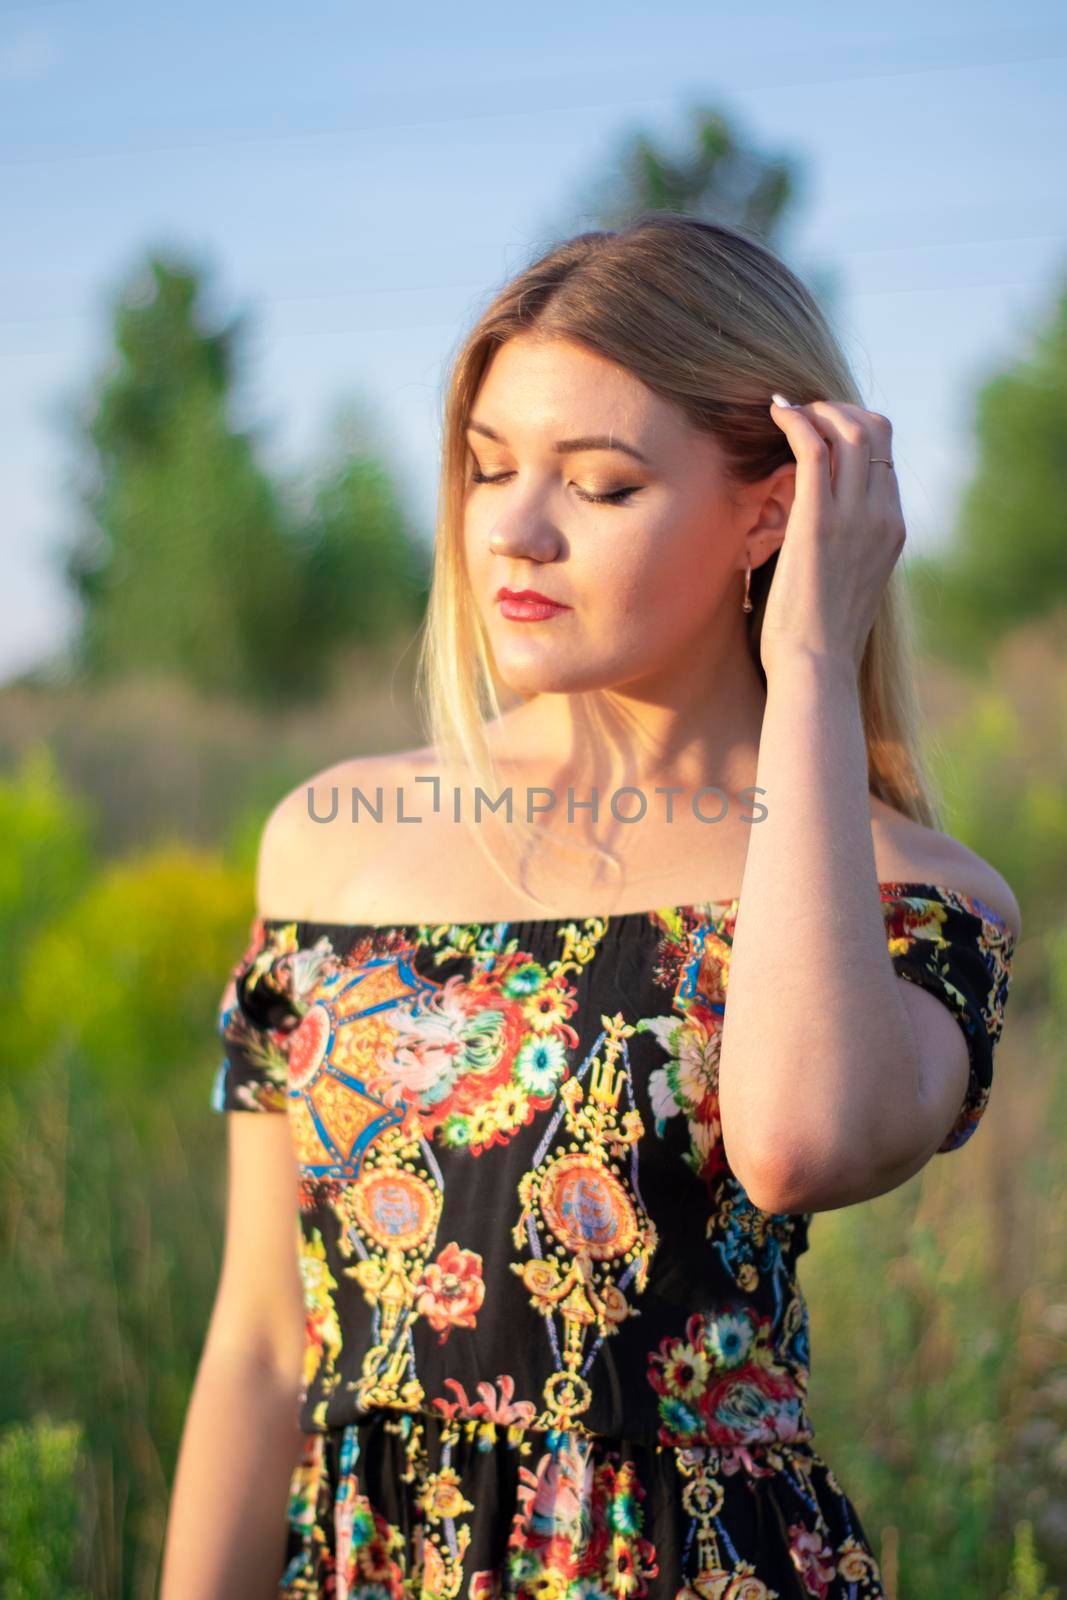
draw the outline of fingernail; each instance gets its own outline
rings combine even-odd
[[[781,393],[772,393],[772,400],[775,405],[786,408],[791,408],[791,403]]]

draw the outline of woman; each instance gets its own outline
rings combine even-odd
[[[586,233],[550,251],[498,294],[459,353],[448,389],[440,521],[421,679],[432,737],[424,749],[339,763],[281,800],[261,838],[257,917],[222,999],[217,1110],[287,1114],[230,1117],[230,1197],[224,1270],[183,1442],[170,1525],[164,1600],[221,1594],[631,1597],[882,1596],[878,1564],[858,1513],[817,1448],[806,1407],[808,1313],[795,1275],[811,1215],[886,1192],[970,1138],[987,1103],[1020,916],[1011,890],[994,868],[942,832],[921,763],[897,561],[905,540],[887,419],[862,407],[843,355],[804,285],[764,246],[740,230],[651,212],[618,233]],[[516,807],[473,815],[477,788]]]

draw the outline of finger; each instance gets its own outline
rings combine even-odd
[[[899,509],[899,485],[894,465],[893,430],[891,421],[881,413],[864,411],[863,416],[871,438],[870,469],[870,484],[872,488],[886,492],[891,502],[895,501]]]
[[[882,413],[859,407],[849,407],[844,408],[854,413],[860,423],[866,430],[870,446],[869,461],[872,467],[871,485],[881,487],[885,479],[895,488],[896,481],[892,466],[894,454],[893,445],[893,426],[891,420]]]
[[[828,444],[801,407],[792,405],[784,406],[773,401],[770,409],[772,418],[785,434],[798,465],[793,499],[812,505],[831,496],[830,460]]]
[[[809,404],[816,417],[824,413],[828,406],[845,417],[851,417],[866,434],[869,449],[868,466],[873,468],[893,462],[893,425],[889,418],[883,414],[846,402],[824,402],[816,401]],[[868,475],[868,488],[881,488],[884,475],[876,470]],[[833,451],[831,457],[831,475],[836,484]]]
[[[865,433],[869,444],[867,481],[865,487],[865,499],[875,526],[882,528],[899,551],[904,545],[906,533],[897,477],[892,465],[893,455],[892,422],[883,414],[841,402],[837,409],[852,416]]]
[[[871,486],[868,492],[868,501],[886,532],[896,545],[898,553],[902,550],[906,539],[906,527],[896,472],[879,460],[871,465]],[[887,447],[886,454],[891,453]]]
[[[830,448],[830,473],[835,499],[843,504],[854,505],[866,498],[870,477],[870,455],[880,453],[872,448],[871,435],[864,420],[866,414],[860,408],[847,403],[816,400],[805,407],[814,425],[827,440]]]

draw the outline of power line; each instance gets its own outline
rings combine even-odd
[[[360,288],[318,289],[278,294],[263,292],[249,296],[249,308],[254,316],[261,308],[336,300],[364,301],[375,297],[445,293],[486,293],[490,282],[484,278],[457,282],[432,281],[420,284]],[[900,244],[839,250],[831,257],[835,263],[846,262],[855,257],[905,253],[909,251],[968,248],[972,246],[1005,243],[1035,243],[1065,240],[1061,232],[979,235],[930,243],[913,239],[903,239]],[[92,320],[96,308],[83,308],[64,311],[31,312],[0,318],[0,329],[35,325]],[[884,290],[865,290],[860,287],[850,288],[849,293],[935,292],[968,285],[955,278],[951,284],[910,285],[892,286]],[[990,287],[1039,283],[1040,279],[989,281]],[[982,280],[972,280],[971,287],[984,287]],[[402,326],[422,325],[406,323]]]
[[[712,102],[723,93],[715,83],[693,89],[679,88],[660,94],[588,99],[589,74],[554,77],[548,83],[548,94],[573,81],[580,98],[539,99],[524,105],[516,103],[516,93],[529,88],[530,78],[492,85],[506,103],[498,108],[468,109],[414,117],[372,117],[328,128],[291,130],[279,133],[235,130],[221,131],[196,138],[179,133],[176,140],[146,141],[131,129],[130,142],[92,149],[70,143],[32,146],[0,158],[0,168],[28,166],[59,161],[80,162],[121,158],[130,159],[231,146],[279,145],[318,141],[339,141],[388,131],[399,132],[475,124],[494,119],[598,110],[629,111],[646,104],[684,106],[701,97]],[[1057,34],[1050,47],[1034,42],[1021,45],[1017,34],[994,41],[994,53],[987,57],[895,65],[872,64],[858,71],[808,76],[776,75],[764,65],[753,69],[752,79],[746,83],[738,72],[730,72],[728,92],[732,98],[747,92],[797,88],[813,88],[897,77],[925,76],[993,67],[1046,63],[1067,59],[1064,39]],[[486,86],[484,82],[451,87],[448,105],[465,104],[485,96]],[[975,41],[954,37],[951,43],[957,51]],[[929,51],[930,41],[923,40],[923,49]]]

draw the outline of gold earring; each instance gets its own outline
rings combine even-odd
[[[751,568],[750,564],[746,564],[746,569],[744,598],[742,604],[742,610],[747,613],[751,612],[753,608],[750,598],[749,591]]]

